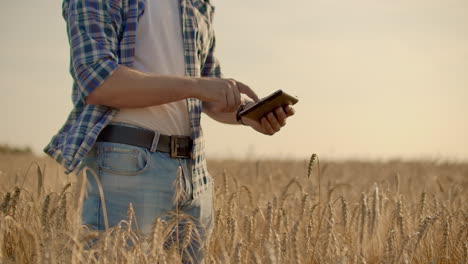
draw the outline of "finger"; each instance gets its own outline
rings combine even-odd
[[[275,109],[275,113],[280,125],[283,126],[287,125],[286,124],[287,115],[286,114],[282,107],[279,107]]]
[[[236,85],[234,80],[230,79],[226,79],[225,82],[225,99],[226,103],[224,108],[222,112],[231,112],[234,110],[232,110],[234,103],[234,98],[232,89]]]
[[[224,112],[232,112],[232,109],[234,105],[234,97],[232,91],[233,90],[231,90],[226,93],[226,108],[225,106]]]
[[[284,107],[284,111],[288,117],[294,115],[295,113],[295,111],[293,107],[289,105],[288,105]]]
[[[281,126],[273,112],[271,112],[267,114],[267,117],[268,121],[275,132],[278,132],[281,128]]]
[[[227,93],[228,93],[227,89],[223,89],[225,90],[222,90],[222,95],[221,93],[217,102],[215,102],[217,112],[225,112],[225,110],[227,106],[227,100],[228,96]]]
[[[239,83],[233,79],[229,79],[231,82],[231,90],[233,93],[235,105],[235,110],[239,107],[242,102],[241,101],[241,95],[239,89]]]
[[[273,135],[275,133],[269,122],[268,122],[266,117],[263,117],[261,120],[261,122],[262,126],[266,133],[265,134],[269,135]]]
[[[252,99],[256,102],[258,102],[260,100],[256,93],[248,86],[240,82],[237,82],[237,85],[239,89],[239,92],[246,95]]]
[[[232,90],[233,95],[234,99],[234,105],[232,111],[234,111],[238,109],[238,108],[241,104],[241,96],[237,85],[234,85],[233,89]]]

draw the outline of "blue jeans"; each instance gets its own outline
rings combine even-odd
[[[147,149],[135,146],[117,143],[105,142],[96,142],[89,153],[85,156],[79,170],[86,166],[96,172],[102,186],[107,213],[108,222],[110,227],[117,225],[122,220],[127,219],[128,205],[132,203],[138,226],[143,235],[149,235],[155,218],[160,217],[164,219],[164,214],[175,209],[192,216],[197,220],[197,227],[203,243],[209,239],[213,226],[213,211],[212,188],[208,189],[194,200],[192,194],[191,159],[183,159],[171,158],[169,154],[157,151],[152,153]],[[86,195],[83,203],[82,218],[83,224],[88,226],[92,229],[105,230],[104,218],[98,186],[91,173],[87,173],[88,186]],[[179,178],[179,188],[183,188],[186,195],[185,199],[174,205],[173,200],[176,190],[175,184],[180,166],[183,174]],[[195,250],[191,254],[196,263],[201,261],[203,256],[199,250],[201,241],[195,241],[191,248]],[[127,125],[122,123],[113,122],[114,124]],[[213,184],[210,178],[207,184]]]

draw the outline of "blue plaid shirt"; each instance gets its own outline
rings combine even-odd
[[[85,103],[85,97],[108,78],[121,64],[132,68],[134,59],[137,22],[144,12],[145,0],[63,0],[63,16],[66,21],[70,48],[70,72],[74,81],[73,86],[72,99],[74,107],[64,125],[44,149],[45,152],[64,166],[66,175],[73,172],[94,144],[100,131],[109,123],[119,110],[114,108],[98,105],[90,105]],[[211,77],[222,77],[219,63],[214,56],[215,38],[212,23],[214,8],[208,0],[180,0],[184,52],[185,58],[185,72],[186,76],[198,77],[202,76]],[[198,99],[189,98],[187,101],[192,139],[194,143],[192,155],[192,173],[194,192],[195,196],[207,188],[208,172],[206,166],[204,150],[204,141],[200,123],[202,104]]]

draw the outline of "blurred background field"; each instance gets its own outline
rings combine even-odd
[[[312,164],[306,159],[297,161],[277,160],[250,161],[246,160],[211,160],[208,165],[215,182],[215,198],[216,224],[210,244],[206,250],[208,263],[467,263],[468,245],[468,196],[466,192],[468,185],[468,163],[460,163],[440,161],[319,161],[316,157]],[[97,263],[104,260],[110,263],[165,263],[176,263],[180,261],[179,255],[170,250],[156,250],[158,244],[150,239],[150,247],[155,249],[153,255],[144,255],[143,248],[142,240],[130,249],[108,250],[102,244],[93,250],[100,253],[100,261],[82,247],[87,237],[76,213],[76,176],[72,174],[66,176],[55,162],[48,158],[39,158],[30,154],[5,154],[0,154],[0,197],[3,201],[0,216],[0,263]],[[123,235],[118,238],[107,233],[107,243],[118,245],[124,237],[131,237],[132,233],[124,228],[119,228]],[[160,228],[161,236],[168,230]],[[45,226],[53,231],[45,233]],[[10,200],[6,205],[5,200],[9,194]]]
[[[247,0],[231,1],[209,0],[217,8],[213,23],[216,33],[216,54],[221,63],[224,77],[236,79],[248,85],[262,97],[280,89],[299,97],[296,114],[275,137],[266,137],[240,126],[226,126],[203,116],[202,125],[206,139],[207,157],[238,158],[306,158],[312,150],[325,158],[343,159],[356,158],[454,159],[468,161],[468,124],[466,116],[468,112],[468,0],[365,0],[343,1],[336,0],[252,1]],[[0,37],[0,87],[4,88],[0,97],[0,113],[0,122],[3,126],[0,135],[0,143],[29,146],[38,154],[62,126],[73,106],[71,99],[72,79],[69,73],[70,53],[65,21],[62,17],[61,1],[55,0],[47,4],[40,1],[0,1],[0,26],[3,33]],[[16,21],[13,28],[10,21]]]

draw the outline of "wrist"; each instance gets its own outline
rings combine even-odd
[[[196,78],[190,78],[190,83],[189,88],[190,86],[189,93],[191,98],[196,98],[202,100],[202,88],[204,84],[204,81],[202,77],[198,77]]]
[[[206,89],[213,85],[213,78],[207,77],[197,77],[195,78],[191,78],[193,82],[192,85],[192,93],[193,93],[192,97],[203,101],[211,101],[210,99],[212,98],[212,94],[208,93]]]

